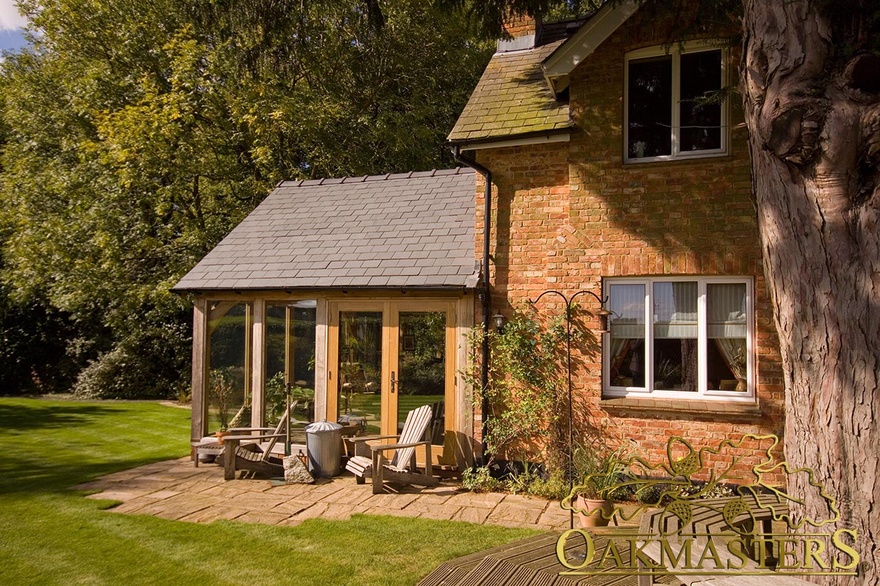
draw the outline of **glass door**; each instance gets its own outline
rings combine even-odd
[[[340,417],[359,418],[364,422],[368,434],[384,434],[382,422],[382,393],[383,311],[340,311],[338,331],[337,390],[337,410]]]
[[[448,445],[447,432],[453,420],[450,406],[454,405],[455,337],[454,302],[408,300],[404,301],[341,301],[332,303],[330,309],[328,388],[328,419],[363,421],[367,434],[398,435],[409,412],[423,405],[431,405],[432,421],[427,435],[432,441],[432,458],[435,464],[454,463],[453,446]],[[423,453],[416,458],[424,461]]]
[[[423,405],[430,405],[432,412],[432,420],[427,436],[432,440],[432,454],[441,454],[445,442],[446,420],[447,360],[447,346],[446,341],[448,316],[446,311],[399,311],[398,341],[396,357],[397,415],[399,431],[409,412]]]

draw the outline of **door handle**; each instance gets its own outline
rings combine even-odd
[[[396,385],[398,384],[399,380],[395,378],[395,373],[393,370],[391,373],[391,378],[390,382],[391,384],[390,388],[390,392],[395,392]]]

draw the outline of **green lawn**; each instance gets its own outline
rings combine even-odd
[[[413,584],[442,561],[533,534],[529,531],[450,522],[356,515],[349,521],[310,520],[293,529],[228,522],[200,525],[103,511],[114,503],[87,499],[67,488],[113,471],[184,455],[188,450],[189,411],[146,402],[82,402],[0,398],[0,525],[0,584],[274,584],[323,585]]]

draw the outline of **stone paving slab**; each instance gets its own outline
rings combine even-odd
[[[208,523],[219,520],[233,520],[250,512],[246,508],[231,507],[222,505],[218,505],[201,509],[183,517],[178,517],[179,520],[202,523]]]
[[[539,508],[532,506],[524,506],[519,503],[509,503],[505,500],[498,504],[489,515],[487,521],[491,524],[507,525],[511,523],[518,525],[519,523],[532,524],[536,524],[543,511],[543,507]]]
[[[189,522],[208,523],[222,519],[275,525],[294,526],[307,519],[318,518],[344,520],[359,513],[445,520],[549,530],[568,529],[569,515],[559,507],[559,502],[526,496],[497,493],[473,493],[461,490],[455,483],[444,481],[440,486],[428,488],[404,487],[396,491],[373,496],[371,483],[357,485],[353,476],[345,475],[331,479],[319,479],[312,485],[278,485],[267,480],[223,480],[223,468],[205,464],[196,469],[187,457],[178,460],[156,463],[117,473],[74,487],[78,490],[99,491],[87,498],[121,501],[119,505],[109,510],[120,513],[143,514]]]
[[[417,510],[415,509],[412,511],[420,513],[417,515],[421,518],[440,520],[450,520],[454,519],[456,514],[462,509],[458,507],[446,505],[442,505],[434,508]]]
[[[402,509],[378,507],[372,507],[363,512],[366,514],[393,516],[414,518],[422,516],[419,511],[408,509]]]
[[[304,500],[290,499],[270,509],[270,512],[274,512],[284,514],[291,516],[296,514],[314,505],[314,501]]]
[[[247,513],[235,519],[237,521],[250,523],[276,525],[290,518],[290,515],[269,511],[248,511]]]
[[[485,523],[492,510],[491,508],[464,506],[451,518],[451,520],[468,522],[481,524]]]

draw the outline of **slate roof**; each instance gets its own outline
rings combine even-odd
[[[543,75],[542,61],[565,41],[560,40],[533,49],[494,54],[448,138],[449,143],[460,144],[495,140],[520,135],[566,130],[572,126],[568,104],[556,100]]]
[[[475,176],[471,169],[455,169],[351,178],[283,182],[244,220],[172,288],[176,291],[199,290],[392,287],[455,288],[476,286],[479,273],[474,251],[474,210]]]

